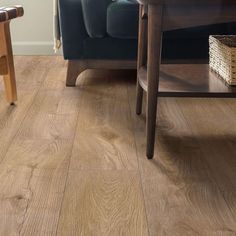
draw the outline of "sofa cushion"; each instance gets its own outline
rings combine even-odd
[[[138,32],[138,23],[139,7],[138,3],[134,0],[116,0],[116,1],[112,3],[108,6],[107,13],[107,33],[111,36],[115,38],[128,38],[132,39],[133,38],[137,38]]]
[[[95,38],[101,38],[105,36],[106,34],[106,27],[107,9],[108,5],[113,1],[111,0],[81,0],[84,21],[87,32],[90,37]]]

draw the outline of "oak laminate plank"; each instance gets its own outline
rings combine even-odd
[[[56,235],[56,230],[60,212],[60,207],[64,192],[65,182],[67,174],[63,168],[48,170],[38,169],[34,167],[14,167],[1,164],[0,169],[0,235],[10,236],[11,235]]]
[[[63,113],[58,113],[58,109],[59,105],[63,99],[61,91],[47,90],[40,90],[35,98],[34,102],[29,111],[26,118],[19,131],[17,135],[18,138],[25,139],[73,139],[73,133],[75,129],[77,118],[78,110],[72,114],[68,115],[65,109]]]
[[[25,81],[24,75],[26,73],[23,66],[22,71],[19,77],[24,85],[23,90],[31,89],[31,86],[39,86],[40,88],[32,106],[29,111],[25,121],[18,133],[18,137],[26,139],[53,139],[57,138],[62,139],[74,139],[73,135],[77,120],[79,98],[78,100],[79,91],[68,90],[68,88],[65,88],[64,80],[66,73],[66,67],[62,58],[58,57],[48,58],[50,57],[33,57],[32,60],[34,61],[33,66],[34,69],[33,78],[35,85],[29,85],[28,87],[24,84],[30,84],[30,81]],[[42,80],[38,74],[42,74],[44,79]],[[52,66],[54,60],[55,66]],[[60,67],[56,64],[57,62]],[[36,62],[38,66],[35,65]],[[47,66],[51,65],[51,67]]]
[[[65,68],[66,70],[67,65],[67,61],[66,61],[60,56],[19,56],[15,56],[15,63],[16,69],[23,70],[26,72],[29,71],[37,71],[44,70],[49,71],[49,70],[57,68],[58,69]],[[55,80],[57,79],[59,78],[55,78]]]
[[[71,169],[76,170],[126,169],[133,170],[138,168],[134,139],[132,128],[132,122],[130,114],[126,84],[126,78],[116,78],[114,73],[105,72],[100,76],[94,73],[88,74],[84,74],[83,78],[80,78],[79,84],[81,93],[80,97],[78,122],[71,160]]]
[[[232,215],[232,219],[234,220],[234,232],[236,232],[236,204],[234,200],[236,197],[236,174],[235,170],[236,166],[236,146],[235,138],[236,134],[236,129],[234,129],[236,117],[235,106],[235,101],[232,99],[228,100],[204,100],[190,101],[188,105],[192,108],[187,110],[186,105],[181,107],[183,111],[186,115],[191,123],[191,127],[198,139],[197,141],[201,144],[201,148],[203,153],[203,157],[207,162],[211,173],[223,196]]]
[[[61,94],[61,99],[58,104],[56,114],[65,115],[72,115],[79,112],[80,109],[79,105],[80,101],[80,89],[77,87],[65,87]]]
[[[223,196],[218,186],[215,182],[211,170],[209,170],[208,162],[204,160],[201,145],[197,142],[196,137],[193,132],[180,108],[183,99],[160,99],[158,113],[158,125],[156,147],[157,152],[153,161],[147,161],[145,155],[145,140],[143,134],[145,127],[145,116],[136,117],[134,109],[135,99],[135,87],[131,84],[129,89],[131,109],[133,109],[134,126],[141,176],[149,227],[150,235],[233,235],[235,232],[235,228],[231,213]]]
[[[41,87],[41,90],[58,90],[62,88],[63,73],[66,73],[66,64],[64,60],[60,57],[54,56],[56,57],[34,56],[15,56],[15,62],[16,78],[18,82],[17,85],[18,90],[27,90],[31,91],[37,87]]]
[[[18,138],[13,140],[12,144],[9,149],[5,157],[2,162],[4,164],[16,167],[17,165],[20,168],[26,166],[32,166],[36,168],[43,169],[49,169],[64,168],[66,173],[69,165],[71,153],[73,143],[72,143],[71,139],[57,139],[53,140],[45,139],[44,140],[40,139],[22,139]]]
[[[62,67],[60,68],[51,68],[49,69],[45,79],[42,84],[41,89],[42,90],[52,90],[63,91],[65,88],[65,83],[66,71],[67,71],[66,67],[62,65]]]
[[[37,93],[38,93],[40,86],[38,84],[30,88],[25,90],[24,83],[27,80],[32,82],[30,83],[34,83],[36,76],[40,82],[44,80],[44,71],[37,71],[37,77],[33,69],[27,69],[26,73],[24,71],[27,66],[26,67],[16,68],[16,75],[19,76],[18,81],[18,100],[15,106],[9,106],[4,99],[4,91],[3,87],[4,85],[2,79],[0,85],[0,146],[1,144],[0,160],[4,159],[5,154],[11,143],[13,138],[17,133],[31,106]],[[15,60],[16,64],[20,64],[19,59],[17,56]],[[32,65],[36,66],[33,63]]]
[[[144,205],[143,199],[140,187],[140,179],[137,171],[127,171],[73,171],[69,172],[69,176],[61,213],[57,235],[112,235],[138,235],[143,236],[148,235]]]
[[[13,107],[6,103],[3,96],[0,96],[0,144],[1,148],[0,155],[0,162],[4,157],[5,155],[7,150],[11,144],[13,138],[16,134],[20,127],[22,122],[26,116],[27,112],[31,105],[36,94],[35,90],[30,93],[22,93],[19,90],[18,95],[18,99],[17,106]]]

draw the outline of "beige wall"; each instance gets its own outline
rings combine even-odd
[[[12,21],[11,26],[12,37],[14,53],[20,55],[48,55],[53,54],[53,0],[0,0],[0,6],[7,6],[16,4],[20,4],[24,6],[25,12],[24,17]]]

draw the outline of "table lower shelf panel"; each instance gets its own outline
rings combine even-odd
[[[208,64],[164,64],[166,65],[161,65],[160,74],[159,88],[158,95],[160,97],[220,97],[225,98],[236,97],[236,86],[230,86],[213,72],[210,69]],[[147,71],[145,67],[143,67],[138,70],[138,76],[139,82],[143,89],[147,92]]]

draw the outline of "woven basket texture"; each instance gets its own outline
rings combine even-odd
[[[210,59],[209,64],[211,69],[215,72],[230,85],[236,85],[236,35],[213,35],[209,37],[209,53]]]

